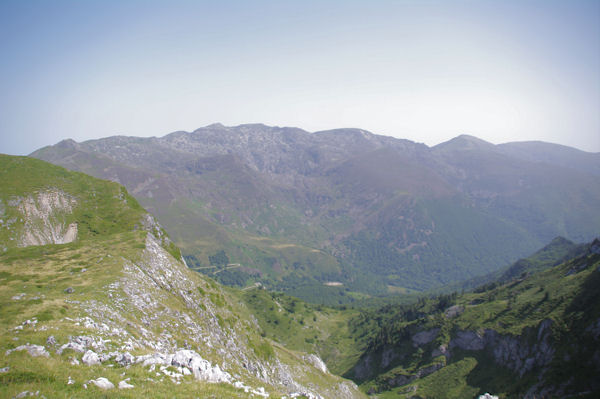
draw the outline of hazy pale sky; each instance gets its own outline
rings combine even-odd
[[[573,146],[587,151],[600,152],[600,0],[410,1],[247,1],[121,1],[1,0],[0,11],[0,153],[26,154],[69,137],[79,141],[113,135],[160,136],[176,130],[191,130],[216,122],[231,125],[260,122],[271,125],[299,127],[311,131],[342,127],[358,127],[374,132],[433,145],[464,133],[496,143],[525,140],[541,140]]]

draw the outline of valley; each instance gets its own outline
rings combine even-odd
[[[256,124],[231,127],[215,124],[190,132],[175,132],[162,137],[142,138],[119,136],[79,143],[69,140],[36,151],[31,156],[124,185],[137,200],[156,217],[182,251],[190,267],[207,274],[228,285],[247,287],[259,282],[268,289],[282,291],[311,302],[336,305],[397,292],[423,292],[491,272],[537,250],[558,235],[579,242],[591,241],[600,229],[598,202],[600,194],[599,156],[548,143],[509,143],[496,146],[465,134],[435,147],[376,134],[359,129],[340,129],[311,133],[300,129]],[[230,262],[242,267],[215,273],[210,258],[222,250]],[[327,286],[330,281],[341,282],[342,286]]]

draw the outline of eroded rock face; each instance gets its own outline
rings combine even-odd
[[[76,223],[66,224],[64,216],[72,213],[73,209],[77,203],[75,198],[60,190],[46,190],[38,193],[36,197],[30,196],[18,201],[17,208],[23,217],[24,223],[23,229],[19,245],[23,247],[35,245],[62,244],[75,241],[77,237],[78,228]]]
[[[440,330],[439,328],[436,328],[431,330],[418,332],[412,337],[413,346],[418,347],[426,344],[434,340],[437,336]]]
[[[517,337],[501,335],[492,330],[486,330],[486,345],[492,352],[497,363],[505,366],[513,370],[522,376],[536,367],[542,367],[548,365],[554,356],[555,350],[550,344],[551,336],[551,332],[550,328],[552,324],[551,320],[546,319],[540,323],[537,329],[526,329],[521,336]],[[527,340],[527,337],[535,334],[536,340],[530,344]]]
[[[309,354],[311,355],[304,356],[303,359],[314,366],[318,369],[324,373],[328,373],[328,370],[326,365],[321,358],[314,354]]]
[[[459,331],[456,335],[456,337],[450,341],[450,348],[458,347],[464,350],[483,350],[485,346],[485,342],[483,336],[476,332],[472,331]]]
[[[537,329],[527,327],[520,336],[504,335],[490,329],[486,329],[483,334],[472,331],[459,331],[454,339],[450,340],[450,349],[458,347],[464,350],[488,350],[493,356],[497,363],[510,369],[522,376],[536,367],[542,367],[548,365],[554,356],[555,350],[550,343],[551,335],[550,328],[552,324],[552,320],[546,319],[540,323]]]

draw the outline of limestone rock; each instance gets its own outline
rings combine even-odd
[[[135,361],[135,357],[128,352],[127,352],[123,354],[120,353],[116,354],[115,358],[115,362],[119,364],[124,367],[128,366],[134,363]]]
[[[412,337],[413,345],[414,347],[418,347],[426,344],[430,342],[436,338],[439,332],[439,328],[436,328],[431,330],[418,332]]]
[[[328,371],[326,364],[316,355],[314,354],[309,354],[311,355],[304,356],[303,359],[324,373],[327,373]]]
[[[458,347],[464,350],[482,350],[485,346],[485,342],[483,336],[476,332],[472,331],[459,331],[456,336],[457,337],[450,342],[450,348],[458,346]]]
[[[51,346],[56,346],[57,344],[57,342],[54,336],[52,335],[51,335],[47,338],[46,343],[46,345]]]
[[[6,351],[6,355],[8,355],[13,352],[27,350],[30,356],[35,357],[43,356],[44,357],[49,357],[49,353],[45,348],[44,346],[39,345],[35,345],[25,344],[27,345],[22,345],[14,349],[13,349]]]
[[[129,378],[126,379],[119,382],[118,387],[120,389],[130,389],[135,387],[127,382],[131,379]]]
[[[93,351],[89,350],[83,355],[82,360],[82,362],[87,365],[89,366],[101,364],[100,357]]]
[[[180,350],[174,354],[171,364],[178,367],[186,367],[190,369],[194,375],[195,378],[201,380],[211,382],[231,382],[232,380],[231,375],[224,371],[222,371],[218,365],[213,367],[210,363],[194,351],[190,350]]]
[[[115,388],[114,384],[104,377],[100,377],[95,380],[91,380],[88,382],[95,385],[99,388],[105,390],[113,389]]]

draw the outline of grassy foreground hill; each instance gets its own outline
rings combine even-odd
[[[49,397],[209,397],[213,398],[284,397],[360,398],[364,396],[353,383],[331,374],[317,356],[290,349],[267,338],[249,309],[237,295],[186,267],[179,252],[160,227],[119,184],[100,180],[31,158],[0,155],[0,398],[29,395]]]

